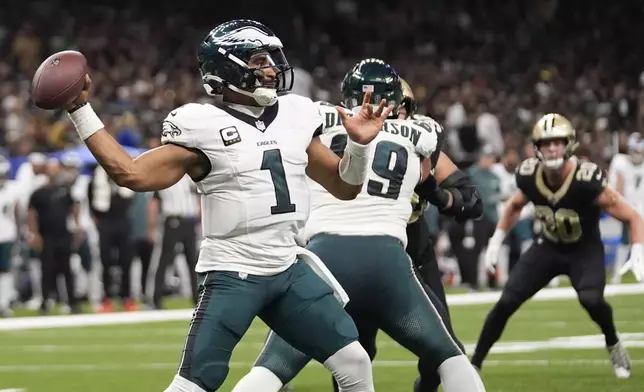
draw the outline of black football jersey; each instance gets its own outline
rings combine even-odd
[[[601,242],[599,223],[601,213],[601,209],[595,202],[607,184],[606,172],[593,162],[579,160],[573,156],[575,165],[560,187],[550,187],[546,182],[540,161],[535,158],[530,158],[523,161],[516,171],[516,181],[518,187],[535,207],[535,219],[540,222],[541,230],[539,236],[553,245],[563,248],[569,248],[589,242],[594,243]]]

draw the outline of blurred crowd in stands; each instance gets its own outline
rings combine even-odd
[[[0,140],[11,155],[33,151],[48,151],[79,142],[68,121],[58,113],[38,111],[27,100],[31,77],[41,61],[53,52],[64,49],[81,50],[88,59],[93,80],[94,105],[112,132],[124,143],[144,147],[150,138],[158,138],[162,118],[173,108],[184,103],[204,99],[195,57],[196,45],[209,29],[228,18],[243,17],[255,18],[269,25],[283,40],[289,61],[297,67],[296,92],[316,98],[338,102],[339,83],[346,70],[363,57],[378,57],[392,63],[413,86],[422,111],[445,123],[449,129],[464,132],[500,128],[504,137],[494,145],[500,154],[505,146],[522,149],[528,131],[539,113],[558,110],[573,120],[588,153],[604,159],[613,153],[613,132],[638,130],[642,125],[644,92],[641,88],[638,37],[642,36],[642,5],[636,1],[578,3],[553,0],[533,0],[522,2],[479,2],[471,0],[403,0],[392,2],[353,0],[332,0],[321,2],[284,1],[279,3],[248,1],[244,7],[234,2],[161,1],[150,7],[143,2],[122,2],[30,1],[14,3],[0,14],[0,94],[3,103],[0,113]]]

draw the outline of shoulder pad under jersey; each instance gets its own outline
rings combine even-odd
[[[204,104],[190,103],[173,110],[167,115],[163,122],[163,126],[161,140],[161,144],[175,144],[191,148],[196,147],[195,142],[195,135],[190,132],[198,128],[203,119],[203,114],[205,110]]]
[[[444,128],[437,121],[430,117],[425,115],[419,114],[413,114],[410,119],[414,121],[418,121],[426,123],[428,127],[436,132],[437,136],[437,146],[434,152],[431,156],[432,167],[436,167],[440,153],[444,147],[444,143],[446,138],[446,132]]]
[[[534,183],[534,177],[540,162],[537,158],[527,158],[520,163],[515,172],[515,176],[517,187],[525,193],[531,183]]]
[[[322,101],[317,101],[319,102],[315,102],[318,108],[321,118],[322,122],[322,126],[321,133],[336,132],[343,129],[343,127],[340,116],[337,111],[334,105],[330,103]],[[349,115],[353,114],[349,109],[345,109],[345,112]]]
[[[411,120],[401,120],[391,119],[384,122],[382,130],[393,135],[399,135],[411,142],[417,154],[426,158],[429,158],[436,149],[437,145],[437,133],[430,127],[429,123]]]
[[[581,187],[584,195],[588,195],[589,198],[593,200],[597,198],[608,184],[608,180],[606,171],[593,162],[589,161],[579,161],[574,181]]]

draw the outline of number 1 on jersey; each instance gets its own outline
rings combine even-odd
[[[295,204],[291,203],[290,195],[280,150],[278,149],[275,149],[264,151],[262,163],[260,169],[263,170],[268,170],[270,173],[274,188],[276,200],[276,205],[271,207],[271,213],[272,215],[296,212],[296,208]]]

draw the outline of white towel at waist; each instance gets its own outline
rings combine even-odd
[[[344,307],[350,301],[349,297],[343,288],[319,257],[312,252],[304,248],[298,248],[298,258],[303,262],[310,266],[316,274],[320,276],[334,291],[335,296],[342,304]]]

